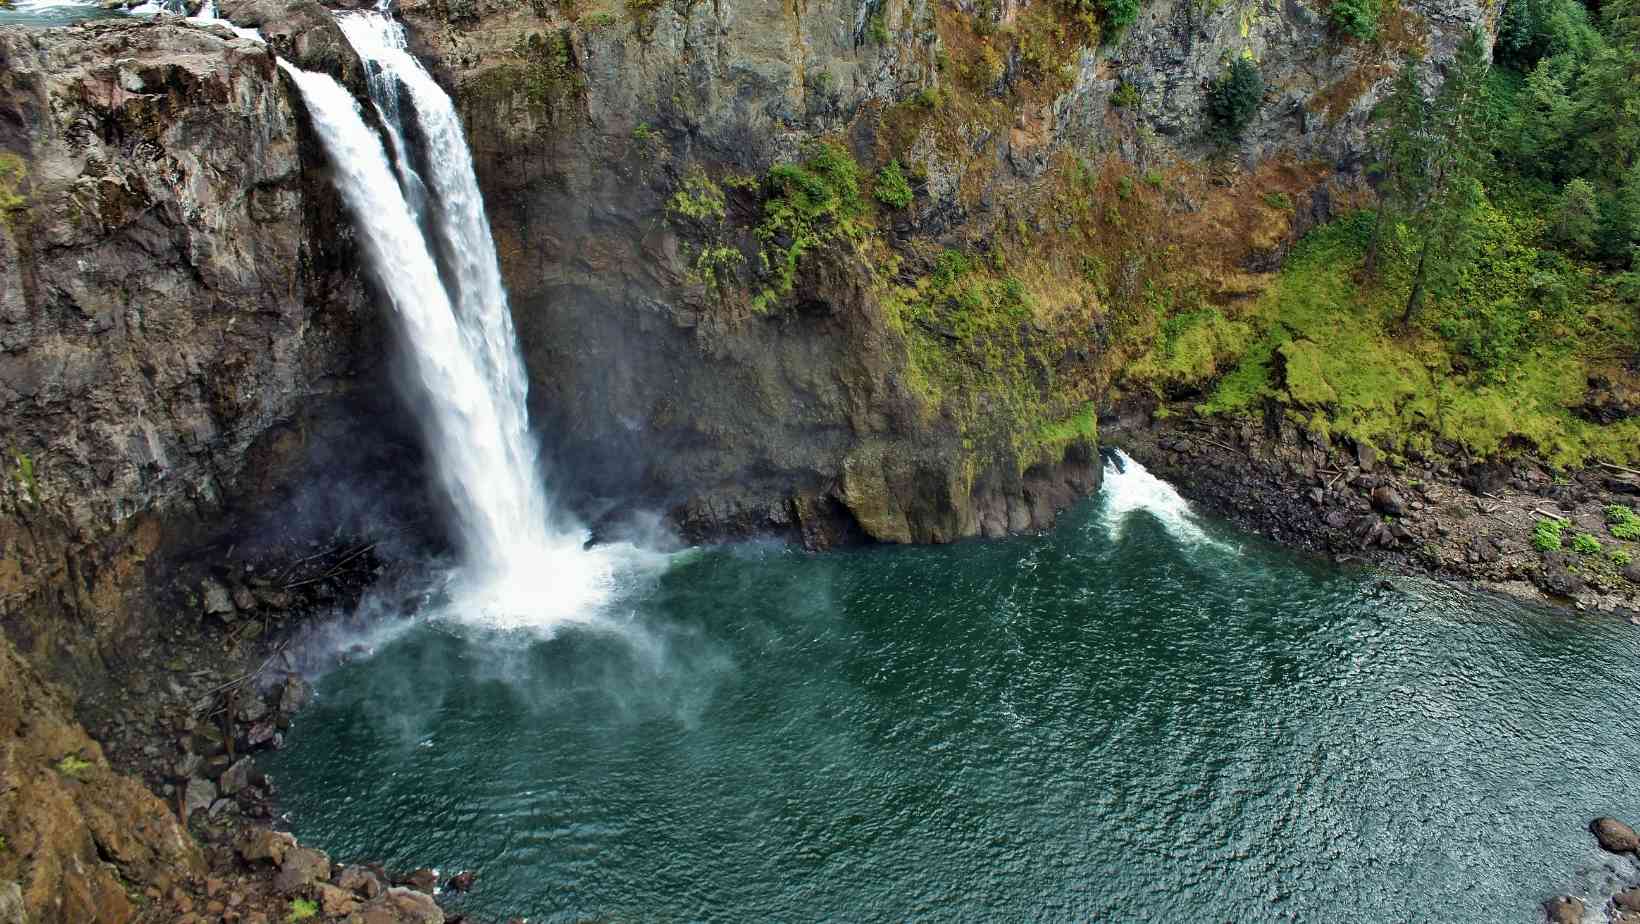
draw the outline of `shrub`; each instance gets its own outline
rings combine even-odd
[[[883,14],[880,11],[870,17],[867,33],[871,41],[878,45],[886,45],[889,41],[890,37]]]
[[[1623,568],[1630,564],[1633,560],[1631,553],[1626,550],[1620,549],[1614,549],[1609,554],[1609,558],[1616,567]]]
[[[1368,42],[1377,38],[1379,13],[1377,0],[1333,0],[1327,11],[1327,16],[1332,26],[1339,32],[1362,42]]]
[[[1622,540],[1640,540],[1640,516],[1633,509],[1626,506],[1616,504],[1605,507],[1605,513],[1609,531],[1613,537]]]
[[[298,898],[291,901],[286,919],[291,924],[313,918],[318,914],[317,904],[311,900]]]
[[[1132,24],[1136,20],[1139,9],[1139,0],[1097,0],[1104,28],[1103,32],[1108,35],[1115,35]]]
[[[1572,549],[1581,555],[1596,555],[1602,550],[1599,541],[1590,533],[1579,533],[1572,539]]]
[[[696,164],[686,176],[682,187],[673,194],[667,205],[668,214],[675,219],[686,218],[701,222],[721,221],[725,215],[726,200],[721,188]]]
[[[1114,90],[1110,99],[1113,106],[1124,108],[1137,108],[1141,101],[1140,93],[1134,84],[1123,81]]]
[[[914,200],[914,193],[897,159],[891,161],[878,172],[873,191],[874,197],[892,209],[904,209]]]
[[[770,170],[765,183],[766,194],[762,220],[754,231],[762,245],[760,258],[764,272],[773,281],[769,291],[760,295],[756,303],[765,307],[773,297],[791,294],[799,261],[806,252],[835,237],[854,239],[863,231],[857,221],[865,207],[860,194],[859,166],[845,148],[833,142],[815,142],[806,148],[804,161],[777,164]]]
[[[1531,540],[1533,547],[1543,552],[1557,551],[1561,548],[1563,540],[1562,534],[1567,525],[1565,521],[1555,519],[1543,518],[1538,520],[1534,526]]]
[[[1236,140],[1255,115],[1262,100],[1264,89],[1264,81],[1257,64],[1248,58],[1237,57],[1214,83],[1208,93],[1205,109],[1208,123],[1207,130],[1210,139],[1222,144],[1227,144]]]
[[[927,110],[934,110],[940,108],[944,102],[944,94],[940,88],[931,86],[921,88],[912,98],[911,102],[917,107]]]

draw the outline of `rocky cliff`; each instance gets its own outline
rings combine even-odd
[[[288,91],[267,49],[219,29],[106,21],[52,32],[0,30],[0,170],[7,206],[0,228],[0,414],[5,473],[0,491],[0,622],[21,648],[56,659],[81,660],[117,652],[116,641],[153,607],[147,578],[166,553],[208,542],[226,515],[239,509],[242,534],[260,511],[279,511],[278,492],[321,457],[340,427],[369,418],[375,394],[386,332],[354,274],[350,237]],[[170,621],[199,614],[166,612]]]
[[[1150,2],[1127,29],[1102,31],[1091,5],[844,0],[810,3],[410,0],[402,5],[419,51],[459,98],[502,254],[532,378],[532,412],[567,483],[585,496],[622,498],[668,509],[690,535],[785,530],[818,547],[860,536],[885,541],[940,541],[1044,526],[1062,504],[1097,485],[1091,407],[1164,309],[1248,298],[1295,234],[1329,213],[1362,162],[1365,119],[1399,56],[1416,47],[1440,60],[1489,15],[1470,0],[1418,0],[1391,7],[1374,43],[1339,38],[1321,11],[1298,2]],[[1236,57],[1258,62],[1264,99],[1232,145],[1209,140],[1203,97]]]

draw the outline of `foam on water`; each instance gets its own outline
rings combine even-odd
[[[1120,450],[1111,450],[1112,456],[1105,461],[1101,491],[1101,522],[1112,540],[1121,540],[1131,517],[1143,513],[1152,516],[1174,537],[1191,546],[1205,546],[1229,550],[1233,547],[1209,535],[1202,526],[1199,518],[1187,500],[1168,483],[1158,478]]]

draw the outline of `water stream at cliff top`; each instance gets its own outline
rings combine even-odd
[[[652,644],[638,647],[599,631],[570,628],[549,639],[483,633],[455,623],[424,623],[319,679],[317,698],[269,763],[294,832],[340,858],[480,871],[476,891],[449,904],[482,920],[805,921],[1485,922],[1534,919],[1538,900],[1564,890],[1595,896],[1630,864],[1597,849],[1584,826],[1594,814],[1640,815],[1633,691],[1640,686],[1640,631],[1617,618],[1539,610],[1427,581],[1355,574],[1293,555],[1197,515],[1167,486],[1131,464],[1048,535],[924,548],[875,548],[816,556],[765,544],[714,548],[675,563],[624,604]]]

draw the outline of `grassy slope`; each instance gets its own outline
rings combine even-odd
[[[1594,461],[1633,462],[1640,456],[1640,418],[1602,427],[1572,412],[1584,401],[1591,372],[1622,377],[1640,339],[1635,306],[1619,302],[1597,270],[1536,246],[1544,233],[1533,191],[1516,188],[1496,197],[1503,205],[1488,211],[1477,235],[1477,257],[1456,298],[1432,307],[1409,327],[1399,323],[1410,256],[1392,235],[1381,277],[1368,280],[1362,266],[1374,216],[1358,212],[1315,231],[1297,246],[1274,283],[1254,304],[1231,317],[1212,307],[1168,319],[1153,347],[1132,369],[1129,380],[1161,389],[1202,388],[1207,398],[1195,408],[1202,414],[1251,414],[1272,398],[1313,429],[1366,441],[1395,455],[1408,449],[1429,450],[1441,439],[1479,457],[1530,451],[1561,467]]]

